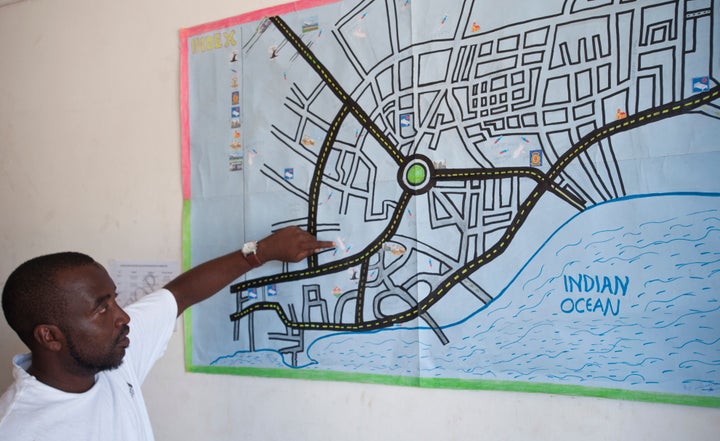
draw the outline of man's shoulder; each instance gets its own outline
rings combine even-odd
[[[20,354],[13,357],[13,373],[14,381],[4,392],[0,397],[0,426],[8,414],[22,405],[22,399],[25,395],[33,378],[26,373],[24,367],[29,364],[30,354]]]
[[[6,416],[11,410],[17,398],[18,393],[17,388],[16,381],[11,384],[4,392],[0,397],[0,427],[2,427],[2,423]]]
[[[119,397],[130,394],[131,398],[126,399],[123,403],[132,401],[133,390],[131,374],[122,365],[117,369],[100,373],[95,384],[89,391],[81,393],[67,393],[43,384],[31,377],[16,377],[16,380],[0,398],[0,440],[4,441],[37,439],[46,441],[57,440],[75,440],[98,439],[85,423],[89,420],[100,422],[112,420]]]
[[[32,425],[33,419],[37,411],[42,411],[48,408],[48,403],[43,401],[31,400],[28,399],[28,386],[25,380],[21,378],[13,382],[9,388],[0,397],[0,439],[7,441],[18,439],[27,439],[26,436],[29,429],[27,426]]]

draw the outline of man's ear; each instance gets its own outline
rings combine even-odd
[[[35,327],[33,331],[33,335],[34,339],[38,345],[45,349],[56,353],[62,349],[65,340],[62,331],[55,325],[40,324]]]

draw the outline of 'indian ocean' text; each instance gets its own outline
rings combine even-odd
[[[561,301],[560,306],[561,311],[566,314],[575,313],[592,313],[617,316],[620,312],[621,298],[627,295],[629,280],[628,276],[617,276],[578,274],[574,276],[563,275],[564,290],[569,295]]]

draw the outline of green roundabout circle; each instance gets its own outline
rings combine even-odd
[[[416,154],[409,157],[398,171],[398,181],[403,189],[416,195],[424,193],[430,190],[433,186],[434,182],[433,177],[434,171],[434,167],[430,159],[423,155]]]
[[[414,186],[420,184],[425,181],[427,175],[427,171],[424,164],[416,163],[411,166],[407,171],[407,182]]]

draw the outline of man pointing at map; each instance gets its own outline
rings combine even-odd
[[[271,260],[296,262],[334,244],[328,241],[320,241],[299,227],[286,227],[257,242],[248,242],[239,250],[201,264],[177,277],[157,292],[148,295],[123,310],[116,302],[116,287],[104,268],[90,257],[80,253],[66,252],[37,257],[22,264],[10,275],[3,290],[2,305],[6,320],[32,353],[16,356],[13,360],[15,381],[0,399],[0,437],[3,441],[28,440],[121,440],[125,441],[154,439],[140,387],[153,365],[164,352],[173,331],[175,320],[186,308],[211,296],[251,269]]]

